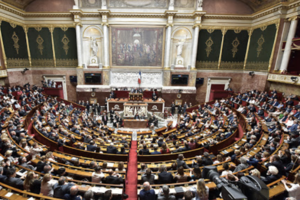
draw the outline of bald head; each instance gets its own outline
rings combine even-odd
[[[144,182],[143,185],[143,189],[146,190],[150,190],[150,183],[148,182]]]
[[[74,195],[73,196],[77,195],[78,191],[78,186],[74,185],[76,186],[72,186],[70,189],[70,195]]]

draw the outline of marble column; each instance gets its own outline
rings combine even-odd
[[[191,69],[195,69],[196,67],[196,63],[197,51],[198,45],[199,31],[199,27],[198,25],[194,27],[193,42],[192,52],[191,65]]]
[[[296,17],[291,20],[291,24],[290,26],[288,35],[283,56],[281,65],[280,70],[281,71],[287,70],[291,52],[292,41],[295,35],[297,27],[298,22],[298,18]]]
[[[171,29],[172,29],[171,25],[167,25],[166,35],[165,40],[165,49],[164,68],[166,69],[170,68],[170,54],[171,38]]]
[[[78,67],[81,68],[82,68],[83,63],[82,60],[82,48],[81,37],[82,39],[81,34],[81,25],[82,24],[78,23],[76,25],[76,37],[77,47],[77,51]]]
[[[103,44],[104,42],[104,68],[108,68],[109,66],[109,39],[108,26],[105,24],[103,24],[104,40]]]

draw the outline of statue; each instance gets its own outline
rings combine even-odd
[[[91,50],[92,48],[92,56],[96,56],[97,58],[98,46],[96,39],[92,37]]]
[[[170,0],[169,5],[169,7],[174,7],[174,0]]]
[[[197,9],[202,9],[203,0],[198,0],[197,3]]]
[[[185,38],[180,40],[176,46],[177,46],[177,57],[181,57],[182,53],[183,46],[186,40],[187,36],[185,36]]]
[[[78,0],[74,0],[75,6],[79,7],[77,6],[79,6]]]

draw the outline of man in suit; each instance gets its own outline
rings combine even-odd
[[[267,165],[266,163],[266,167],[273,166],[274,166],[278,169],[278,173],[279,177],[286,176],[286,174],[282,161],[281,161],[279,156],[277,155],[273,155],[272,157],[271,155],[270,161]]]
[[[184,169],[189,169],[189,168],[185,161],[183,160],[184,158],[183,154],[179,154],[177,160],[176,161],[177,165],[177,169],[182,166]]]
[[[139,119],[140,118],[137,112],[134,117],[134,119]]]
[[[297,132],[298,126],[298,122],[299,121],[295,120],[293,121],[293,125],[288,128],[289,132],[294,133],[292,132]]]
[[[16,178],[16,169],[13,167],[9,167],[7,171],[7,179],[3,182],[6,184],[10,186],[18,189],[23,190],[23,182],[20,178]]]
[[[90,143],[91,144],[87,145],[87,151],[89,151],[94,152],[97,148],[97,146],[93,144],[95,144],[95,142],[94,141],[90,141]]]
[[[102,117],[102,121],[105,126],[106,126],[108,121],[108,118],[105,112]]]
[[[203,156],[202,161],[203,165],[206,165],[204,166],[208,165],[212,165],[213,163],[212,159],[209,157],[209,153],[207,152],[205,152]]]
[[[178,106],[178,114],[181,114],[182,110],[182,105],[180,103]]]
[[[156,198],[155,192],[153,189],[152,190],[149,182],[145,182],[143,185],[143,189],[141,190],[139,194],[140,198],[140,200],[155,200]]]
[[[167,169],[165,165],[162,165],[161,167],[162,171],[158,174],[158,180],[159,184],[164,184],[173,183],[173,175],[171,173],[167,172]]]
[[[104,183],[113,184],[119,184],[123,183],[123,179],[120,177],[116,176],[115,172],[111,171],[107,172],[110,174],[105,178],[103,180]]]
[[[146,171],[144,175],[142,175],[142,180],[141,178],[142,184],[145,182],[149,182],[150,184],[154,184],[155,182],[154,183],[155,179],[155,176],[152,174],[151,169],[147,168],[149,169],[146,169]]]
[[[158,146],[156,145],[154,145],[153,147],[154,151],[150,154],[156,155],[154,154],[160,154],[162,153],[156,150],[158,150]]]
[[[90,106],[88,101],[87,100],[85,106],[88,112],[90,111]]]
[[[4,182],[7,178],[7,176],[3,175],[3,167],[0,167],[0,182],[3,183],[4,183]]]
[[[113,107],[110,111],[110,118],[112,124],[113,122],[113,118],[115,114],[114,108]]]
[[[153,91],[152,98],[153,101],[156,101],[157,100],[157,96],[155,91]]]
[[[118,153],[116,146],[115,148],[113,143],[111,143],[110,146],[107,146],[107,153],[110,154],[117,154],[117,151]]]
[[[176,106],[175,106],[174,102],[172,102],[171,107],[171,112],[173,116],[175,114],[175,110]]]
[[[150,155],[149,149],[148,149],[146,144],[144,144],[143,147],[144,148],[139,150],[139,155]]]
[[[71,187],[75,185],[74,183],[65,183],[66,179],[63,175],[61,178],[60,176],[58,183],[56,183],[53,187],[53,192],[54,190],[53,197],[63,199],[65,194],[69,194],[70,192]]]
[[[100,115],[101,109],[101,105],[100,107],[99,103],[97,103],[96,108],[97,114]]]

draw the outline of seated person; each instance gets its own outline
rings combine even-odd
[[[269,184],[275,181],[281,177],[278,174],[278,169],[274,166],[270,166],[268,167],[267,176],[263,177],[263,175],[261,178],[265,184]]]
[[[9,167],[7,170],[7,179],[3,182],[6,184],[10,186],[18,189],[23,190],[23,182],[20,178],[16,178],[16,168],[12,167]]]

